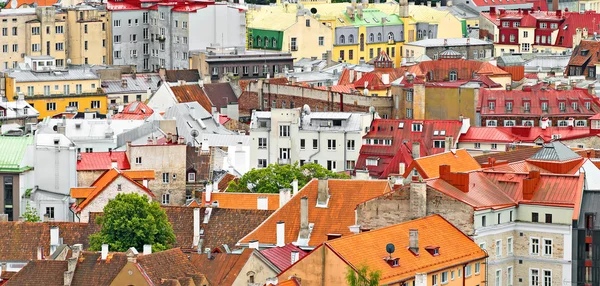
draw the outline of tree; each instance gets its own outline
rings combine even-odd
[[[111,251],[115,251],[124,252],[132,246],[139,250],[146,244],[152,245],[153,251],[161,251],[171,248],[175,241],[175,236],[172,227],[167,218],[166,213],[162,210],[157,202],[148,202],[147,197],[136,194],[118,194],[115,199],[109,201],[104,208],[104,214],[97,218],[96,223],[101,224],[101,231],[90,236],[90,250],[100,250],[102,244],[108,244]]]
[[[27,202],[25,212],[23,213],[23,217],[26,222],[40,222],[41,220],[37,210],[35,207],[31,206],[29,202]]]
[[[315,163],[311,163],[300,166],[296,163],[283,165],[272,164],[265,168],[258,169],[254,169],[246,173],[238,180],[234,180],[230,182],[227,191],[232,192],[278,193],[281,188],[291,188],[291,184],[294,179],[298,179],[298,188],[301,188],[314,178],[322,179],[327,178],[331,178],[346,179],[350,178],[348,175],[335,173],[324,168],[320,165]]]
[[[379,285],[379,281],[381,277],[381,270],[373,271],[369,271],[369,266],[365,264],[361,264],[355,272],[352,267],[348,266],[347,268],[346,279],[348,285],[353,286],[375,286]]]

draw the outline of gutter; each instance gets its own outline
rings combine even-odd
[[[316,152],[310,155],[308,159],[308,163],[312,162],[311,161],[311,158],[319,153],[320,153],[321,148],[320,135],[320,131],[317,131],[318,135],[318,144],[317,148],[318,147]]]

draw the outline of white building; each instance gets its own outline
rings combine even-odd
[[[336,171],[353,170],[362,144],[362,137],[366,134],[373,118],[377,114],[338,112],[317,112],[311,113],[307,105],[302,109],[274,109],[270,112],[253,111],[250,129],[251,143],[251,149],[256,151],[251,153],[250,164],[251,168],[260,168],[265,167],[269,164],[291,164],[298,161],[300,165],[311,162],[317,163],[330,170]]]

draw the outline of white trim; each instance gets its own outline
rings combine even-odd
[[[506,250],[507,256],[512,255],[514,252],[514,238],[511,236],[506,238],[507,240],[506,246],[507,252]],[[509,242],[510,240],[510,244]]]
[[[553,279],[552,278],[552,270],[550,269],[542,269],[540,275],[541,273],[541,280],[543,280],[539,282],[540,286],[552,286]],[[550,280],[551,280],[549,284],[546,284],[545,281],[545,273],[543,272],[548,271],[550,272]]]
[[[502,239],[498,239],[494,242],[496,242],[495,249],[494,247],[495,253],[495,257],[502,257]]]
[[[502,269],[498,269],[495,271],[494,280],[494,286],[502,286]],[[495,282],[497,281],[498,283]],[[499,280],[496,280],[497,279]]]
[[[513,266],[508,266],[506,271],[507,275],[507,284],[508,286],[512,286],[514,283],[514,270]],[[510,277],[509,275],[510,273]]]
[[[540,282],[540,272],[539,268],[529,268],[528,275],[528,281],[529,281],[528,285],[534,285],[532,279],[532,272],[533,270],[537,270],[537,283],[538,281],[537,285],[540,286],[541,286],[539,282]]]
[[[499,225],[495,224],[488,227],[476,229],[474,236],[479,238],[484,236],[501,234],[505,232],[513,231],[534,232],[541,232],[554,234],[571,235],[571,225],[557,224],[534,223],[524,222],[513,222]]]
[[[554,250],[553,239],[549,238],[542,238],[541,245],[542,243],[542,248],[541,255],[544,257],[548,257],[552,259]],[[550,242],[550,255],[546,254],[546,241],[549,240]]]

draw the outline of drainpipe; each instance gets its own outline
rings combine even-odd
[[[318,132],[318,148],[316,152],[310,155],[308,159],[309,163],[311,162],[311,158],[319,153],[321,148],[320,135],[320,131],[316,131]]]
[[[462,286],[466,286],[466,280],[465,282],[466,275],[466,271],[465,273],[466,265],[468,264],[463,264],[462,271]],[[487,273],[487,269],[486,267],[486,271]]]
[[[346,163],[347,156],[347,131],[344,131],[344,139],[343,144],[346,144],[346,146],[343,148],[344,152],[344,159],[342,163],[344,164],[344,169],[345,171],[347,166],[345,165]]]

